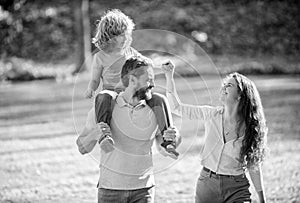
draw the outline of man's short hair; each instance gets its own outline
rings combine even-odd
[[[139,77],[144,74],[145,70],[142,68],[141,67],[149,66],[153,66],[153,64],[152,60],[146,57],[140,56],[128,58],[122,68],[121,74],[121,78],[122,82],[125,87],[128,87],[129,83],[129,75],[133,75],[137,77]]]

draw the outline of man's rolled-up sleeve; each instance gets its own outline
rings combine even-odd
[[[94,147],[95,146],[102,135],[101,136],[101,131],[98,130],[97,127],[95,120],[95,111],[93,107],[88,113],[88,114],[84,129],[82,131],[76,141],[76,143],[78,147],[79,152],[82,154],[89,153]]]

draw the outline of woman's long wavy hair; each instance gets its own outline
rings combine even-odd
[[[133,23],[132,19],[119,10],[117,9],[111,9],[113,10],[108,10],[102,17],[101,19],[97,21],[97,26],[96,33],[93,39],[92,38],[92,43],[99,49],[104,51],[108,53],[113,51],[117,45],[117,42],[116,37],[121,35],[125,33],[127,31],[131,32],[134,28],[135,24]]]
[[[236,131],[238,136],[236,140],[243,135],[242,145],[240,153],[240,159],[242,166],[247,168],[256,166],[263,161],[266,153],[266,140],[267,130],[265,117],[261,100],[259,93],[255,85],[251,80],[241,74],[234,72],[227,77],[233,78],[237,81],[238,90],[240,98],[238,106],[238,122]]]

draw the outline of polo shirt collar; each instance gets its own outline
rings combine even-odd
[[[225,110],[224,106],[218,106],[217,108],[217,112],[220,114],[224,114],[224,110]]]
[[[116,99],[116,103],[121,107],[125,107],[125,106],[133,108],[140,107],[138,106],[145,107],[146,105],[146,101],[144,100],[140,100],[138,104],[136,106],[132,106],[132,105],[126,102],[123,96],[124,92],[121,92]]]

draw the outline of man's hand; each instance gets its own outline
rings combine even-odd
[[[176,128],[172,127],[169,127],[168,129],[164,131],[163,135],[163,139],[166,141],[168,141],[172,142],[172,145],[176,147],[176,136],[177,132]]]
[[[167,152],[171,155],[173,156],[171,157],[177,159],[179,155],[179,154],[176,150],[176,136],[178,133],[178,131],[173,127],[169,127],[168,129],[164,131],[163,138],[163,139],[166,144],[163,143],[164,147],[165,147]]]
[[[85,91],[84,96],[86,98],[92,98],[94,95],[94,91],[91,89],[89,88]]]
[[[98,124],[98,128],[101,130],[102,134],[101,138],[99,140],[100,148],[106,153],[108,153],[114,150],[114,141],[111,136],[112,135],[111,132],[109,125],[103,122],[101,122]]]
[[[174,63],[173,62],[169,60],[170,61],[165,62],[167,63],[162,64],[161,68],[165,74],[167,78],[173,78],[175,67]]]

